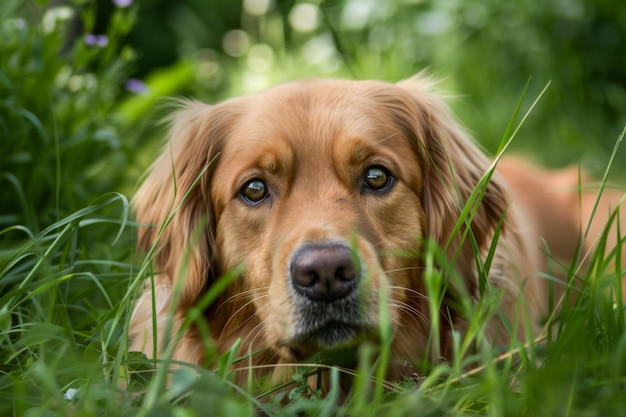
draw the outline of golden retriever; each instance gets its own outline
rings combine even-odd
[[[131,349],[162,356],[172,340],[172,358],[197,364],[209,364],[215,352],[205,350],[208,345],[223,353],[240,340],[239,355],[252,354],[239,365],[279,375],[282,365],[302,362],[322,352],[354,348],[361,342],[379,340],[382,309],[393,335],[388,378],[398,380],[412,374],[424,360],[438,361],[452,355],[451,332],[464,333],[469,319],[458,307],[464,301],[477,301],[481,294],[481,273],[500,296],[501,311],[494,314],[485,333],[491,344],[500,345],[535,334],[547,312],[548,281],[540,275],[549,269],[548,258],[571,260],[591,209],[586,203],[580,212],[577,171],[542,172],[520,160],[504,159],[486,186],[493,164],[455,121],[430,79],[420,75],[396,84],[372,81],[314,80],[291,82],[254,95],[231,99],[215,106],[192,101],[173,116],[169,141],[133,200],[138,222],[151,226],[139,230],[139,247],[147,251],[155,244],[153,285],[147,285],[135,306],[130,329]],[[180,329],[189,312],[218,279],[229,272],[237,275],[204,312],[204,324]],[[426,270],[442,273],[439,318],[431,315]],[[427,265],[428,241],[442,248],[446,261]],[[613,193],[599,212],[606,221],[609,205],[616,209],[620,195]],[[594,226],[587,248],[604,225]],[[439,334],[431,333],[433,319],[439,321]]]

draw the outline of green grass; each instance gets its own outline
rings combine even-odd
[[[132,302],[143,279],[151,278],[150,255],[134,253],[136,229],[127,203],[139,177],[157,151],[153,138],[161,135],[152,112],[161,97],[181,93],[208,81],[197,77],[203,62],[183,61],[155,72],[146,80],[151,91],[135,96],[122,88],[135,54],[122,42],[137,16],[137,7],[116,10],[106,33],[110,43],[102,50],[86,45],[80,37],[66,49],[64,23],[46,30],[39,15],[24,12],[24,2],[11,0],[0,5],[0,310],[0,416],[252,416],[258,411],[268,415],[362,416],[561,415],[566,416],[621,415],[626,405],[626,336],[622,295],[621,241],[614,252],[597,251],[585,276],[576,276],[576,260],[568,267],[572,277],[585,279],[576,304],[556,312],[546,338],[493,349],[481,337],[488,317],[497,313],[498,295],[485,290],[480,302],[461,306],[471,321],[467,335],[455,335],[455,358],[443,364],[425,364],[424,372],[407,381],[384,382],[390,339],[383,315],[380,345],[365,344],[359,348],[359,369],[351,371],[337,367],[302,365],[289,383],[275,388],[267,383],[264,390],[234,386],[231,365],[240,360],[233,351],[215,357],[214,366],[204,370],[184,363],[170,375],[167,357],[155,362],[127,349],[126,335]],[[453,272],[438,247],[425,244],[431,311],[439,311],[439,292]],[[285,68],[268,74],[269,83],[293,76],[313,75],[322,69],[304,66],[300,46],[284,47],[278,54]],[[336,385],[324,396],[306,384],[307,378],[323,372],[336,382],[343,371],[355,373],[353,392],[344,400]],[[387,58],[350,51],[357,42],[356,35],[335,30],[334,34],[354,57],[350,64],[359,75],[372,76],[367,68]],[[236,80],[243,80],[248,70],[243,64],[225,60],[219,64]],[[400,64],[387,66],[382,78],[400,78],[411,66],[402,60]],[[81,11],[87,33],[95,28],[94,4],[88,3]],[[513,118],[501,141],[503,152],[520,126]],[[203,302],[208,302],[235,276],[236,270],[210,290]],[[260,40],[277,45],[269,20]],[[201,306],[190,312],[186,326],[200,318]],[[431,349],[436,349],[438,326],[435,320]],[[389,58],[401,60],[401,52],[392,48]],[[513,115],[523,114],[520,106],[510,103]],[[467,204],[464,218],[472,217],[472,204]],[[219,94],[240,92],[235,86],[225,90]],[[480,186],[471,200],[480,199]],[[488,258],[480,269],[489,269]],[[597,246],[605,246],[606,234]]]
[[[166,385],[168,360],[155,369],[155,363],[126,350],[125,333],[130,305],[138,280],[149,270],[147,260],[136,268],[127,263],[92,258],[78,249],[84,244],[81,237],[90,227],[112,224],[109,245],[131,244],[130,240],[116,239],[116,229],[125,234],[133,229],[125,219],[127,204],[121,195],[110,195],[54,224],[37,235],[28,235],[24,229],[8,228],[3,234],[20,232],[25,235],[23,244],[10,253],[4,252],[1,274],[2,293],[0,319],[2,367],[0,378],[0,412],[4,415],[204,415],[207,409],[217,416],[253,415],[259,409],[268,415],[388,415],[393,416],[416,415],[618,415],[626,402],[626,341],[619,274],[605,276],[608,258],[598,257],[576,306],[561,312],[553,339],[523,345],[513,344],[503,352],[496,352],[483,340],[482,331],[497,302],[497,295],[483,297],[476,305],[468,306],[472,319],[467,336],[458,336],[456,350],[460,354],[450,362],[434,366],[414,380],[389,385],[381,379],[385,365],[373,358],[380,358],[380,347],[365,344],[359,349],[360,365],[355,375],[354,392],[343,404],[336,386],[323,398],[306,386],[306,375],[327,371],[335,381],[343,369],[322,367],[319,371],[304,365],[285,392],[262,393],[240,388],[231,383],[230,365],[236,358],[229,352],[216,360],[216,368],[204,369],[184,365],[172,373],[170,384]],[[108,205],[118,205],[123,218],[101,218],[98,212]],[[425,273],[434,289],[442,285],[436,270],[432,269]],[[436,246],[431,246],[425,257],[442,257]],[[478,347],[474,354],[467,354],[469,344]],[[438,310],[437,297],[432,297],[432,309]],[[79,390],[72,399],[63,398],[73,390]],[[468,367],[469,362],[479,365],[473,369]]]

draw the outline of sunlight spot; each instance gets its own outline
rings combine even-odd
[[[244,10],[249,14],[253,16],[260,16],[266,14],[269,10],[272,4],[272,0],[244,0]]]
[[[70,76],[67,82],[67,85],[70,91],[77,91],[84,90],[92,88],[96,85],[97,80],[93,74],[86,74],[82,75],[74,75]]]
[[[258,72],[265,72],[269,71],[272,67],[274,63],[274,53],[271,47],[265,44],[259,44],[253,46],[250,50],[248,56],[248,65],[251,70]]]
[[[318,28],[320,24],[319,14],[319,10],[317,6],[310,3],[301,3],[293,7],[289,15],[289,21],[294,30],[301,32],[311,32]]]
[[[418,32],[424,35],[434,35],[446,32],[452,25],[453,21],[449,13],[445,11],[432,11],[419,15],[417,22],[417,28]]]
[[[197,52],[198,63],[198,67],[200,71],[200,76],[204,78],[210,78],[217,75],[220,69],[219,58],[215,51],[210,49],[202,49]]]
[[[302,55],[308,64],[316,66],[326,73],[331,73],[340,69],[341,65],[341,61],[338,55],[331,36],[329,34],[325,34],[316,37],[307,42],[302,49]]]
[[[250,46],[250,40],[249,36],[245,31],[241,30],[231,30],[224,35],[222,43],[223,48],[226,53],[231,56],[236,57],[240,57],[244,55],[248,50]]]
[[[373,9],[371,2],[365,1],[350,1],[343,10],[341,17],[342,27],[351,30],[361,30],[366,26],[368,22]]]
[[[244,88],[246,92],[256,92],[268,88],[270,85],[270,79],[265,75],[257,72],[247,71],[244,73],[243,80]]]

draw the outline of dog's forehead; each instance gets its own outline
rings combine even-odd
[[[242,116],[238,119],[226,143],[225,152],[238,155],[238,160],[271,154],[279,158],[286,158],[288,153],[299,153],[298,159],[325,158],[363,151],[363,147],[391,148],[397,151],[404,150],[410,146],[409,141],[386,108],[372,96],[368,83],[331,80],[310,81],[289,83],[255,95],[238,99],[238,104],[246,108]]]

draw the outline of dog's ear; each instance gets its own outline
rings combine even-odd
[[[138,232],[138,247],[146,252],[155,244],[154,266],[157,274],[169,280],[172,286],[176,280],[182,280],[181,304],[191,304],[206,286],[207,282],[215,272],[215,223],[209,193],[210,180],[230,125],[230,115],[219,106],[214,107],[195,101],[184,101],[181,107],[171,118],[171,127],[168,140],[162,153],[154,163],[133,199],[133,204],[137,220],[141,225]]]
[[[433,92],[435,82],[422,74],[396,84],[410,96],[410,103],[402,116],[405,127],[411,129],[418,145],[417,151],[423,164],[424,183],[422,197],[427,219],[429,237],[433,238],[442,246],[446,245],[450,239],[454,241],[457,237],[451,235],[465,205],[491,164],[488,158],[478,149],[469,136],[455,120],[441,95]],[[478,244],[482,248],[495,229],[507,207],[507,196],[498,178],[494,177],[489,183],[471,223],[471,230]]]

